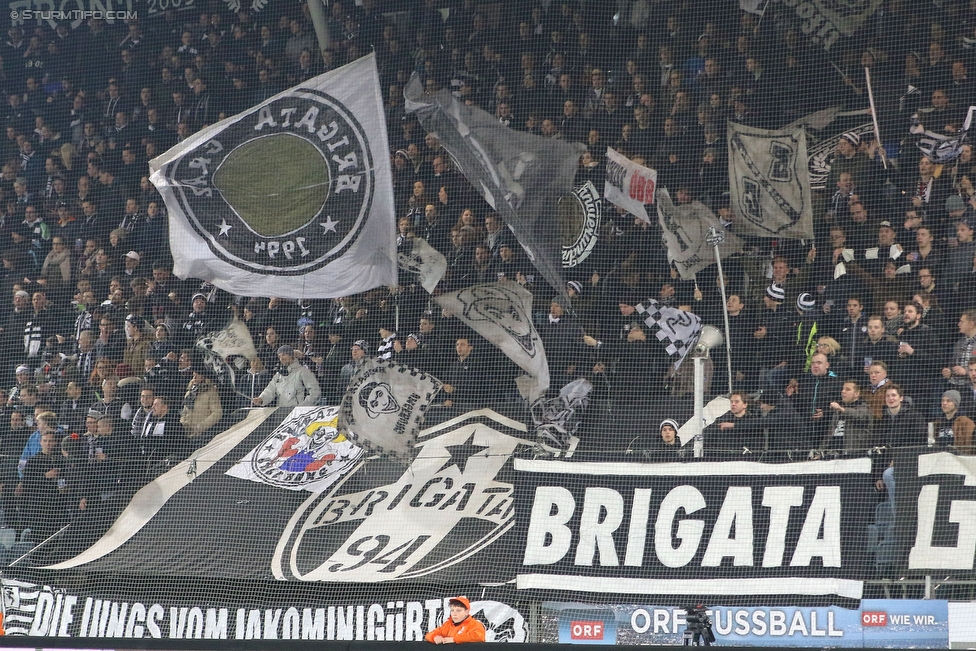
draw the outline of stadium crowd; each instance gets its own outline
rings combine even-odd
[[[200,129],[303,81],[375,50],[385,91],[399,247],[420,236],[449,260],[443,290],[486,282],[519,283],[534,293],[537,324],[550,364],[553,392],[582,377],[593,385],[586,427],[596,448],[670,450],[688,410],[691,364],[677,368],[635,310],[647,298],[689,310],[719,327],[728,308],[732,356],[715,349],[709,370],[712,394],[725,393],[728,372],[734,380],[731,409],[705,431],[705,450],[793,450],[818,457],[885,446],[937,444],[971,455],[976,403],[976,193],[972,145],[957,160],[936,164],[917,148],[925,130],[957,135],[976,96],[976,12],[969,3],[946,2],[921,14],[910,3],[890,1],[853,38],[838,40],[828,56],[784,10],[761,17],[739,11],[737,3],[534,1],[481,6],[473,0],[398,2],[331,0],[327,22],[331,45],[320,54],[306,5],[275,2],[258,12],[230,12],[218,1],[139,22],[12,26],[0,51],[5,137],[0,138],[0,351],[0,382],[8,391],[0,422],[5,517],[43,539],[82,514],[108,518],[120,497],[202,445],[251,405],[337,404],[362,359],[375,356],[419,367],[444,381],[443,405],[450,409],[518,401],[515,366],[492,346],[434,308],[429,295],[406,274],[400,286],[328,301],[232,296],[204,282],[173,277],[165,207],[148,178],[148,161]],[[815,192],[815,239],[806,241],[745,238],[748,250],[686,282],[669,263],[660,229],[606,203],[599,245],[584,264],[568,272],[565,297],[545,285],[504,223],[456,170],[440,143],[403,110],[402,87],[416,71],[429,91],[445,88],[514,129],[586,144],[576,180],[602,188],[607,145],[653,170],[678,204],[701,200],[735,232],[725,140],[726,121],[773,129],[822,108],[865,109],[868,103],[864,66],[871,69],[883,142],[846,130],[831,155],[825,190]],[[196,341],[225,325],[232,313],[247,323],[260,354],[248,367],[238,366],[235,385],[203,363]]]

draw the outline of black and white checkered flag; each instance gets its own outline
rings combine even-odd
[[[690,312],[663,305],[652,299],[648,299],[636,306],[636,312],[644,317],[644,322],[654,336],[665,345],[666,350],[670,356],[676,369],[680,366],[687,354],[697,343],[702,327],[702,322],[700,317]]]

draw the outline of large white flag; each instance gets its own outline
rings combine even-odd
[[[151,179],[162,195],[169,213],[170,243],[176,276],[202,278],[231,293],[297,299],[338,297],[396,283],[395,217],[383,100],[373,53],[352,63],[291,88],[246,111],[205,128],[150,162]]]
[[[650,219],[644,205],[654,203],[657,175],[656,170],[636,164],[608,146],[606,154],[606,168],[604,198],[650,224]]]
[[[532,322],[532,294],[520,285],[509,280],[470,286],[461,290],[439,296],[434,299],[440,307],[459,319],[501,350],[511,360],[529,374],[529,378],[517,378],[517,385],[524,398],[531,401],[543,395],[549,387],[550,379],[547,361],[541,339]]]
[[[658,192],[658,217],[664,240],[667,244],[669,260],[673,261],[683,279],[691,279],[699,271],[716,262],[714,252],[714,242],[718,242],[719,254],[722,259],[743,250],[743,241],[731,233],[727,233],[721,223],[708,207],[698,201],[683,205],[674,205],[666,188],[661,188]]]
[[[732,209],[736,216],[735,227],[738,234],[748,234],[764,237],[811,239],[813,235],[813,218],[805,132],[802,127],[774,131],[755,128],[728,121],[729,166]]]

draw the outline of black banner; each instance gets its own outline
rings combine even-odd
[[[869,459],[774,464],[746,462],[649,464],[619,463],[584,463],[519,460],[515,464],[518,540],[523,551],[517,581],[518,589],[571,594],[621,598],[625,595],[659,596],[669,602],[736,604],[750,602],[854,603],[861,598],[867,525],[873,504]]]
[[[337,431],[335,407],[301,407],[257,411],[139,491],[103,538],[69,558],[52,562],[40,553],[20,564],[54,570],[149,576],[170,576],[356,584],[419,581],[444,585],[474,585],[489,577],[512,577],[514,572],[505,551],[486,552],[512,529],[515,517],[512,478],[512,454],[529,446],[523,425],[488,410],[471,412],[424,430],[418,438],[416,455],[408,467],[364,454]]]
[[[976,457],[958,455],[947,452],[931,453],[925,448],[920,455],[918,450],[902,450],[895,458],[897,533],[897,550],[890,559],[899,572],[907,571],[918,576],[936,574],[940,577],[971,578],[976,565]]]

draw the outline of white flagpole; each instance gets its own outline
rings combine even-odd
[[[864,69],[869,100],[876,142],[877,142],[881,159],[885,169],[887,169],[887,163],[882,140],[881,140],[879,127],[871,83],[870,70],[867,66]]]
[[[727,360],[727,374],[729,394],[733,393],[733,388],[731,362],[731,348],[730,327],[727,303],[725,277],[722,267],[719,246],[724,240],[724,234],[719,232],[713,225],[708,232],[708,241],[713,245],[715,253],[719,276],[721,280],[720,287],[722,302],[725,331],[725,337]]]

